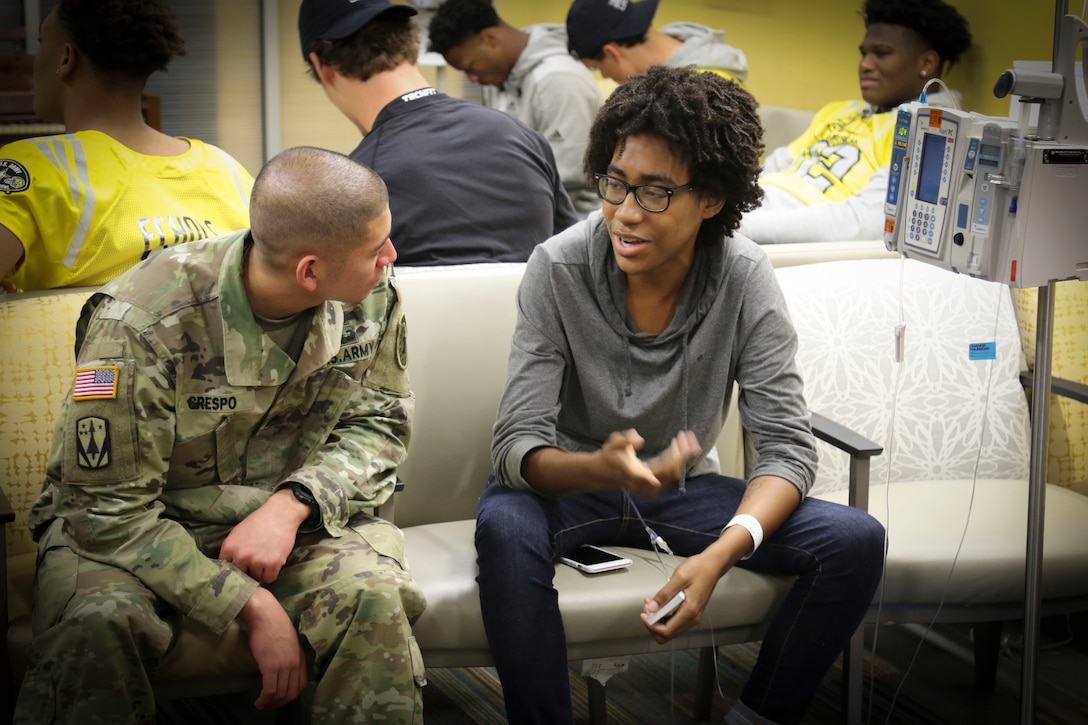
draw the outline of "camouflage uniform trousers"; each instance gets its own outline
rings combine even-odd
[[[297,626],[316,681],[311,714],[311,723],[422,723],[422,687],[425,683],[423,661],[411,632],[411,624],[424,610],[425,598],[405,570],[401,531],[384,521],[361,517],[352,522],[355,534],[335,539],[320,533],[298,535],[296,547],[275,582],[268,585]],[[65,546],[52,546],[40,553],[33,618],[35,636],[16,710],[14,723],[155,723],[155,705],[151,682],[155,669],[170,650],[183,618],[128,572],[81,557]]]

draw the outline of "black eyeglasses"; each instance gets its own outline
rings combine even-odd
[[[667,210],[675,193],[693,188],[691,184],[670,188],[652,184],[632,185],[628,184],[621,180],[605,174],[594,174],[597,181],[597,192],[601,199],[614,205],[618,205],[624,202],[629,193],[634,193],[636,201],[644,210],[653,213],[659,213]]]

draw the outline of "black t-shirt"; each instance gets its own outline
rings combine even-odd
[[[388,186],[392,219],[391,239],[398,253],[397,265],[414,266],[494,262],[524,262],[535,246],[578,220],[560,179],[552,151],[543,136],[508,115],[425,88],[409,93],[389,103],[379,114],[372,129],[350,156],[375,170]]]

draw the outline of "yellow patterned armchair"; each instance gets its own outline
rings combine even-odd
[[[0,547],[7,555],[0,557],[0,622],[5,623],[6,636],[0,660],[0,719],[7,722],[25,666],[25,655],[31,639],[30,611],[37,548],[28,531],[26,514],[41,491],[56,415],[71,384],[74,371],[74,328],[83,304],[93,291],[89,287],[0,296]],[[242,627],[235,623],[219,638],[200,626],[183,626],[176,646],[156,672],[154,685],[158,700],[259,690],[260,678]],[[289,721],[291,707],[278,711],[275,719]]]
[[[1051,482],[1088,495],[1088,403],[1068,397],[1051,395],[1049,414],[1049,453],[1046,479]],[[1088,386],[1088,282],[1070,280],[1057,283],[1055,290],[1052,357],[1052,376]],[[1037,314],[1037,289],[1016,289],[1016,313],[1029,369],[1034,370]]]
[[[6,630],[8,648],[3,663],[3,679],[0,683],[6,702],[13,702],[15,693],[8,690],[21,679],[25,648],[30,636],[29,618],[36,549],[27,528],[26,513],[41,491],[49,447],[56,415],[71,381],[74,364],[74,326],[82,306],[92,290],[83,288],[57,292],[41,292],[0,297],[0,445],[0,518],[6,525],[0,527],[0,543],[5,544],[5,556],[0,561],[0,582],[7,582],[7,597],[0,602],[0,621],[11,624]]]

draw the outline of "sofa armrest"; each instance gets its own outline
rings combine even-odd
[[[811,415],[813,432],[816,437],[845,452],[850,456],[849,475],[849,504],[864,511],[868,510],[868,498],[870,459],[884,451],[881,445],[826,417],[813,411]]]
[[[850,458],[848,504],[864,511],[868,510],[870,476],[870,459],[882,453],[883,449],[881,445],[818,413],[810,410],[813,433],[819,439],[847,453]],[[842,710],[848,723],[861,722],[862,696],[862,663],[864,651],[864,626],[859,626],[843,652],[843,667],[844,685],[842,695]]]
[[[1082,403],[1088,404],[1088,385],[1074,381],[1056,377],[1051,377],[1051,390],[1052,394],[1060,395]],[[1031,390],[1034,382],[1034,375],[1033,371],[1022,371],[1020,374],[1020,380],[1026,389]]]
[[[394,493],[382,504],[374,508],[374,515],[387,521],[395,524],[395,500],[398,494],[404,490],[405,484],[403,480],[398,476],[395,483]]]

